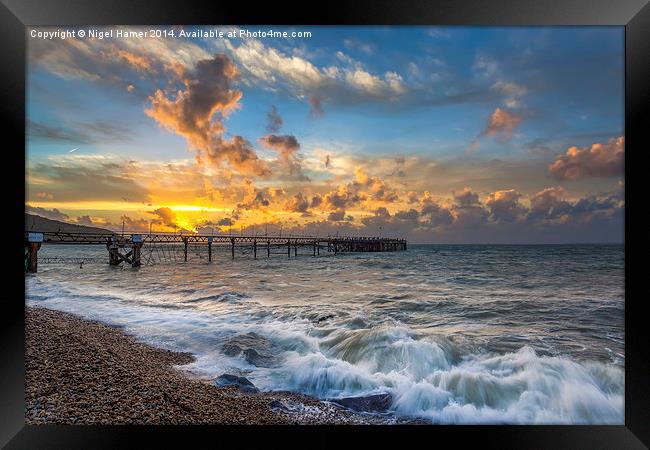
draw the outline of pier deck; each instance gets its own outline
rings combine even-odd
[[[25,232],[25,272],[37,272],[38,251],[42,245],[59,245],[63,244],[82,245],[105,245],[108,251],[108,262],[112,265],[119,265],[124,262],[134,267],[142,265],[142,248],[161,248],[172,245],[182,246],[183,252],[183,260],[187,261],[189,247],[204,246],[208,256],[208,261],[212,261],[212,251],[214,246],[229,247],[233,260],[237,251],[244,249],[246,254],[252,254],[255,260],[260,256],[270,258],[272,254],[277,254],[279,249],[290,258],[298,256],[298,249],[308,249],[308,254],[319,257],[322,250],[333,254],[355,252],[382,252],[403,251],[407,249],[407,241],[403,239],[376,237],[354,236],[335,237],[262,235],[202,234],[156,233],[86,233],[64,232]]]

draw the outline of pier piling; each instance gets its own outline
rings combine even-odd
[[[40,248],[44,238],[42,233],[28,233],[26,247],[26,271],[30,273],[37,273],[38,263],[38,251]]]
[[[141,266],[141,249],[143,244],[141,235],[137,234],[138,235],[132,235],[132,259],[131,263],[132,267],[137,267]],[[187,249],[187,243],[186,246]]]

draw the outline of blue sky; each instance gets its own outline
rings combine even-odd
[[[503,230],[517,228],[522,240],[545,240],[559,231],[565,241],[584,235],[599,241],[618,241],[622,235],[624,80],[624,31],[622,27],[272,27],[280,31],[310,31],[310,38],[212,39],[87,39],[49,40],[29,39],[28,100],[28,209],[65,220],[111,226],[127,214],[135,227],[156,219],[162,225],[198,229],[202,224],[228,220],[247,226],[261,221],[295,226],[346,227],[355,232],[370,232],[380,224],[423,241],[464,241],[470,234],[486,240],[507,240]],[[450,214],[438,224],[430,214],[431,201]],[[267,116],[274,106],[283,123],[271,131]],[[477,202],[461,205],[462,192],[477,193]],[[543,220],[532,223],[533,209],[547,207]],[[407,223],[399,218],[412,209],[419,217]],[[592,209],[576,208],[582,199],[592,199]],[[149,175],[139,177],[137,167],[146,167]],[[509,208],[509,214],[495,213],[497,207]],[[132,189],[138,201],[122,195]],[[191,211],[190,205],[215,211]],[[467,214],[475,214],[475,222],[466,222]],[[553,203],[540,203],[541,198],[552,197]],[[252,31],[269,27],[244,27]]]

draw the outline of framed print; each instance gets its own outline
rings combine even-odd
[[[330,5],[317,16],[271,4],[257,8],[201,2],[149,2],[2,1],[5,48],[3,111],[10,134],[6,144],[12,167],[24,164],[24,180],[11,180],[12,205],[22,246],[7,254],[19,292],[7,297],[3,387],[3,443],[10,448],[123,447],[132,435],[144,438],[246,432],[365,432],[378,437],[404,432],[504,448],[644,448],[650,441],[647,426],[647,353],[642,298],[632,297],[628,275],[631,152],[641,152],[647,116],[650,8],[646,2],[505,2],[364,2]],[[25,261],[18,274],[18,251]]]

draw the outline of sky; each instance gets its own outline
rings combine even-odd
[[[315,235],[363,235],[402,237],[418,243],[535,243],[624,242],[624,29],[620,27],[219,27],[160,27],[168,36],[118,36],[118,32],[148,32],[152,27],[86,27],[86,37],[43,38],[43,32],[59,30],[48,26],[28,30],[26,211],[56,220],[128,231],[222,232]],[[287,31],[286,37],[241,36],[240,31]],[[113,37],[89,38],[88,30],[113,31]],[[204,38],[196,32],[218,34]]]

